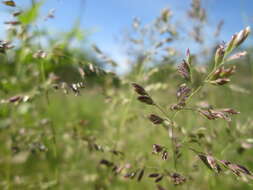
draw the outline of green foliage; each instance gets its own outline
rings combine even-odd
[[[43,5],[44,1],[41,1],[37,3],[33,6],[24,12],[20,15],[18,17],[20,21],[21,22],[25,25],[31,24],[35,22],[36,22],[37,18],[38,20],[39,15],[40,7]]]
[[[42,2],[39,2],[19,16],[22,26],[16,26],[8,31],[8,41],[1,41],[0,88],[0,189],[156,189],[162,190],[175,188],[184,190],[207,189],[252,189],[253,143],[252,134],[253,130],[252,109],[252,50],[249,49],[249,57],[237,61],[246,53],[238,52],[229,57],[230,53],[249,36],[249,28],[244,29],[233,37],[227,44],[211,49],[212,58],[204,64],[198,64],[199,54],[193,55],[188,49],[185,60],[176,66],[177,55],[173,49],[168,49],[170,42],[167,37],[178,37],[173,42],[180,39],[180,35],[171,24],[171,10],[164,9],[146,34],[154,34],[158,41],[149,47],[144,47],[146,53],[135,51],[134,44],[140,40],[130,40],[133,64],[128,74],[120,75],[106,71],[105,68],[115,69],[118,65],[94,44],[93,49],[100,59],[95,58],[93,52],[84,50],[78,46],[72,46],[73,43],[85,43],[86,33],[79,28],[78,21],[71,31],[58,36],[50,36],[47,30],[36,30],[27,26],[37,21]],[[207,19],[202,8],[198,8],[199,1],[195,1],[190,12],[193,18],[202,23]],[[160,28],[167,27],[165,41],[159,37]],[[143,31],[136,19],[134,22],[137,32]],[[46,47],[40,44],[41,37],[47,43]],[[16,47],[11,47],[13,39],[18,42]]]

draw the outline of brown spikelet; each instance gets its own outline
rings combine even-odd
[[[162,175],[160,176],[155,179],[155,183],[156,183],[160,182],[163,178],[165,176]]]
[[[221,167],[220,166],[217,162],[219,160],[216,160],[213,156],[204,154],[205,153],[199,152],[191,148],[190,149],[195,153],[196,153],[200,160],[210,169],[218,173],[222,171]]]
[[[104,165],[108,167],[112,167],[114,164],[111,162],[105,159],[102,159],[100,162],[101,165]]]
[[[12,96],[14,97],[10,97],[8,100],[10,103],[14,103],[19,101],[23,98],[20,96]]]
[[[11,42],[7,41],[3,40],[5,41],[0,40],[0,53],[6,53],[6,50],[11,49],[15,46],[11,45]]]
[[[206,109],[208,110],[200,109],[198,110],[200,114],[206,117],[207,119],[212,120],[219,119],[217,118],[223,119],[227,121],[231,121],[230,115],[238,114],[241,112],[238,112],[230,108],[226,108],[224,109]]]
[[[236,37],[235,41],[234,42],[234,46],[237,47],[243,43],[247,38],[249,35],[251,31],[250,27],[249,26],[239,32]]]
[[[248,177],[253,178],[252,172],[245,167],[241,165],[232,163],[229,161],[225,160],[221,160],[220,162],[231,171],[237,176],[240,177],[243,175],[247,175]]]
[[[191,89],[188,87],[186,87],[188,86],[184,83],[180,85],[177,91],[177,98],[179,102],[185,102],[187,98],[190,94],[191,93]]]
[[[227,67],[229,68],[222,67],[216,70],[213,75],[212,77],[212,81],[213,80],[224,78],[227,78],[234,74],[236,69],[236,66],[231,66],[233,67]]]
[[[16,7],[16,5],[14,1],[12,0],[5,0],[7,1],[3,1],[3,5],[4,4],[11,7]]]
[[[138,96],[138,100],[143,103],[150,105],[154,105],[154,101],[148,96]]]
[[[153,144],[152,148],[153,146],[153,150],[152,153],[155,154],[161,153],[164,149],[164,147],[160,145],[156,144]]]
[[[169,159],[168,158],[168,152],[167,151],[163,151],[162,155],[162,159],[165,160]]]
[[[211,109],[204,110],[200,109],[199,112],[201,114],[207,118],[207,119],[212,120],[216,119],[216,118],[212,113],[210,110]]]
[[[145,168],[143,168],[140,172],[138,176],[137,181],[141,181],[142,177],[143,178],[145,170]]]
[[[239,52],[235,54],[230,56],[226,61],[231,61],[239,59],[242,57],[246,56],[247,54],[247,52],[245,51],[241,51],[243,52]]]
[[[15,18],[16,17],[22,14],[22,11],[15,11],[17,12],[13,12],[12,14]]]
[[[186,178],[181,175],[178,173],[174,173],[170,174],[170,177],[174,185],[178,185],[182,184],[186,182]]]
[[[179,105],[181,104],[172,104],[170,107],[171,110],[178,110],[182,109],[185,105],[186,104]]]
[[[190,77],[190,67],[189,63],[187,63],[184,59],[183,62],[179,65],[178,70],[179,74],[185,79],[189,81],[191,80]]]
[[[191,93],[191,89],[188,87],[186,87],[188,86],[184,83],[180,85],[178,89],[176,94],[178,102],[177,104],[174,104],[170,106],[170,109],[173,110],[179,110],[183,108],[186,104],[186,101],[188,97],[189,97]]]
[[[137,173],[138,172],[131,172],[124,175],[125,178],[134,179]]]
[[[143,96],[147,95],[148,95],[148,94],[142,86],[136,83],[132,83],[132,85],[134,88],[135,92],[139,94],[140,95],[145,95]]]
[[[161,174],[157,173],[152,173],[147,177],[154,178],[155,178],[159,176]]]
[[[234,115],[232,114],[237,114],[241,113],[231,108],[224,108],[226,109],[221,109],[222,112],[228,113]]]
[[[20,25],[22,23],[19,21],[5,21],[4,24],[8,25],[17,26],[15,25]]]
[[[222,45],[219,45],[216,51],[215,58],[215,65],[218,66],[223,62],[225,54],[225,45],[221,44]]]
[[[154,114],[152,114],[148,116],[148,118],[152,123],[156,125],[161,124],[164,122],[164,121],[165,120],[160,117]]]
[[[210,166],[214,171],[218,173],[221,172],[221,168],[217,163],[216,161],[212,156],[208,155],[207,154],[206,159],[207,161]]]
[[[228,78],[218,78],[220,79],[210,81],[211,84],[218,85],[222,85],[226,84],[230,82],[230,79]]]

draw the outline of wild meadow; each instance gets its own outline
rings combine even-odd
[[[110,50],[102,50],[95,44],[88,50],[77,46],[81,43],[86,43],[85,33],[78,23],[69,31],[52,36],[47,29],[38,27],[38,22],[41,18],[40,12],[43,1],[33,1],[27,9],[20,9],[18,1],[7,0],[0,3],[8,9],[11,18],[4,23],[8,27],[5,32],[5,38],[0,40],[0,189],[6,190],[51,189],[66,190],[70,189],[105,190],[135,189],[180,190],[236,190],[240,189],[249,190],[253,188],[253,120],[252,116],[253,72],[252,47],[244,44],[251,38],[250,27],[242,28],[228,39],[217,40],[223,25],[222,21],[212,28],[213,45],[205,46],[205,31],[208,15],[199,0],[193,0],[187,14],[194,26],[183,31],[173,21],[173,11],[165,7],[158,16],[148,23],[144,23],[138,18],[134,19],[126,36],[119,36],[124,39],[129,57],[129,71],[119,74],[116,69],[121,65],[109,56]],[[188,48],[179,50],[173,47],[182,40],[190,40],[202,47],[200,52],[195,52]],[[54,19],[54,14],[51,12],[43,17],[45,22],[49,19]],[[188,38],[182,38],[187,34]]]

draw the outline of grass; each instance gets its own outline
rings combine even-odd
[[[253,146],[252,93],[251,74],[249,70],[252,60],[242,59],[240,65],[235,57],[229,64],[226,58],[244,42],[249,34],[249,28],[244,29],[225,44],[221,44],[216,48],[212,48],[209,59],[205,65],[198,64],[198,55],[191,54],[188,49],[184,61],[175,67],[176,55],[164,55],[163,49],[171,42],[180,39],[170,23],[171,13],[169,9],[164,9],[151,25],[146,34],[155,36],[155,43],[150,43],[151,47],[144,48],[142,53],[133,57],[134,64],[129,73],[120,76],[104,70],[104,68],[116,68],[117,64],[96,46],[92,47],[102,60],[87,56],[82,49],[68,47],[68,40],[74,41],[81,37],[72,31],[80,32],[78,26],[58,40],[51,39],[47,32],[39,35],[40,31],[31,29],[38,18],[39,4],[25,11],[22,17],[14,17],[18,21],[8,33],[8,38],[1,42],[0,89],[0,189],[93,189],[97,190],[116,189],[180,189],[184,190],[203,189],[252,189],[252,160]],[[192,18],[200,24],[206,20],[203,8],[199,9],[199,1],[195,1],[190,11]],[[33,39],[46,39],[49,46],[41,47]],[[165,39],[158,35],[166,25],[168,30]],[[135,21],[135,31],[140,35],[143,28]],[[200,43],[205,39],[200,36],[195,43]],[[129,42],[131,46],[140,40],[136,39]],[[12,47],[12,41],[18,41],[18,46]],[[144,33],[142,39],[148,40]],[[235,74],[233,64],[237,66]],[[16,7],[11,0],[11,7]],[[238,58],[241,54],[234,53]],[[139,44],[135,44],[138,50]]]

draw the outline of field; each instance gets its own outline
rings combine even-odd
[[[242,45],[250,38],[250,28],[246,27],[239,31],[234,31],[234,35],[225,42],[209,48],[207,54],[193,53],[188,48],[180,55],[166,45],[180,40],[176,31],[168,30],[165,37],[152,38],[152,47],[145,47],[142,53],[136,50],[142,43],[128,35],[131,59],[130,71],[124,74],[114,72],[119,65],[94,44],[92,54],[74,46],[69,46],[73,41],[83,43],[84,38],[78,25],[70,31],[61,35],[61,39],[51,38],[46,30],[41,31],[33,28],[38,18],[40,3],[36,3],[27,10],[15,16],[15,20],[6,24],[12,25],[6,33],[6,39],[0,41],[0,156],[0,189],[12,190],[35,189],[92,189],[96,190],[141,189],[148,189],[168,190],[172,189],[189,190],[211,190],[216,189],[223,190],[252,190],[253,170],[253,141],[252,96],[253,90],[252,47]],[[144,39],[149,40],[150,35],[156,34],[165,26],[171,27],[170,23],[171,11],[165,8],[143,35],[139,20],[133,20],[134,31]],[[201,23],[204,18],[196,12],[191,17]],[[14,7],[13,1],[6,1],[6,6]],[[40,43],[41,39],[45,41],[46,46]],[[198,44],[200,39],[194,39]]]

